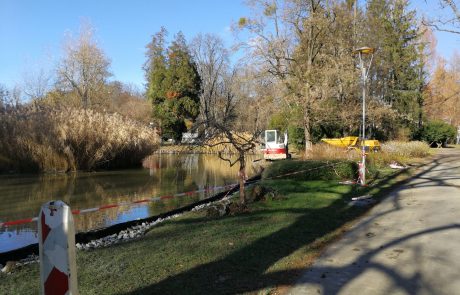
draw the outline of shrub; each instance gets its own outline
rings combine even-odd
[[[436,143],[445,146],[447,142],[455,138],[456,134],[456,130],[453,126],[442,121],[434,120],[429,122],[424,127],[421,132],[421,138],[427,142],[431,145]]]
[[[275,162],[271,165],[263,172],[262,177],[263,179],[272,178],[287,179],[310,180],[325,180],[344,179],[355,178],[357,174],[357,166],[356,162],[350,161],[328,161],[308,160],[304,161],[292,160],[286,160],[284,161],[279,161]],[[294,172],[296,174],[289,174]]]
[[[0,135],[2,139],[0,143],[0,171],[64,171],[87,170],[130,167],[141,164],[142,159],[153,152],[158,145],[160,139],[150,128],[117,114],[101,113],[95,111],[71,108],[47,108],[35,109],[31,107],[23,106],[0,111]]]
[[[288,133],[289,143],[293,145],[296,149],[300,149],[304,148],[305,144],[305,142],[304,129],[296,126],[289,126],[288,129]]]

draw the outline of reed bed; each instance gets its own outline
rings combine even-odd
[[[429,145],[425,142],[417,141],[404,142],[400,141],[388,141],[382,145],[382,151],[388,153],[393,154],[404,157],[413,158],[422,158],[427,156],[431,154]]]
[[[102,113],[90,110],[71,108],[42,108],[38,109],[26,106],[12,108],[0,110],[0,172],[62,172],[69,171],[123,168],[141,165],[143,158],[155,151],[159,144],[159,136],[150,128],[118,114]]]
[[[369,167],[375,166],[375,168],[381,168],[395,162],[406,166],[409,163],[415,158],[423,158],[428,156],[431,154],[429,145],[423,142],[417,141],[403,142],[405,141],[389,141],[381,144],[382,150],[378,152],[374,152],[368,153]],[[313,146],[312,150],[306,158],[310,160],[333,160],[356,161],[360,161],[361,157],[360,151],[352,149],[348,150],[344,148],[335,147],[327,144],[320,143]]]
[[[426,157],[431,154],[429,144],[419,141],[411,141],[407,142],[401,141],[389,141],[381,144],[382,148],[381,152],[371,154],[369,157],[370,162],[375,165],[379,167],[387,166],[392,163],[396,163],[406,165],[413,161],[413,159]]]
[[[325,143],[319,143],[314,145],[313,146],[311,152],[307,155],[306,159],[321,160],[352,160],[350,161],[359,160],[360,155],[358,151],[351,149],[342,148],[333,146]]]

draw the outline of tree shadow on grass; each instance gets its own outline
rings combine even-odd
[[[278,261],[307,245],[313,245],[316,241],[340,228],[347,222],[366,212],[364,208],[349,207],[346,202],[356,193],[353,189],[350,193],[344,194],[342,198],[335,201],[327,207],[315,209],[306,209],[295,212],[300,215],[295,222],[286,227],[258,240],[247,246],[237,250],[222,259],[200,265],[151,285],[142,287],[127,294],[239,294],[272,288],[278,285],[289,285],[297,280],[303,270],[293,269],[275,272],[268,272],[269,268]],[[376,185],[376,186],[363,189],[362,194],[376,188],[382,188],[379,194],[382,198],[390,189],[386,186],[405,171],[399,171]],[[397,285],[406,286],[404,278],[381,265],[374,264],[368,266],[387,273]],[[414,177],[420,177],[432,170],[439,163],[435,163]],[[329,218],[331,210],[339,212],[334,220]],[[376,253],[371,252],[359,259],[367,259]],[[392,210],[382,213],[385,214],[398,210],[400,206],[395,206]],[[334,289],[326,294],[334,294],[339,290]],[[418,234],[428,234],[432,231],[425,231]],[[399,241],[389,242],[389,246]],[[431,230],[445,230],[441,228]],[[452,227],[457,228],[458,224]],[[367,222],[372,222],[372,218]]]

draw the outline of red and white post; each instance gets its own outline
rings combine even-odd
[[[366,184],[366,155],[365,150],[363,150],[362,153],[362,158],[361,162],[358,163],[358,183],[362,185],[360,186],[365,186]],[[363,148],[364,149],[364,145]]]
[[[51,201],[42,205],[38,218],[39,240],[40,269],[41,285],[41,294],[46,295],[78,295],[75,251],[75,232],[73,218],[71,211],[68,205],[61,201]]]

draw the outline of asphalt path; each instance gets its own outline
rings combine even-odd
[[[460,294],[460,149],[443,149],[435,156],[432,162],[420,168],[412,179],[394,190],[390,195],[377,205],[362,219],[356,224],[338,241],[330,246],[311,268],[307,269],[295,286],[287,293],[292,294]]]

